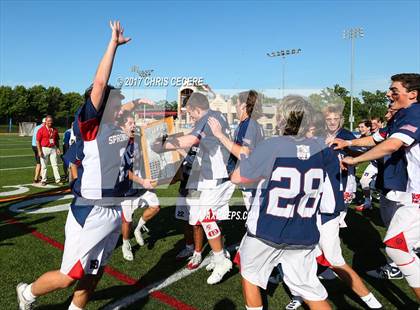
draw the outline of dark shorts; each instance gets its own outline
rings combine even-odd
[[[36,163],[36,164],[40,164],[40,157],[38,155],[38,150],[36,146],[32,146],[32,150],[33,150],[35,157],[34,155]]]

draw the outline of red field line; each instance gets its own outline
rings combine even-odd
[[[4,213],[0,213],[0,218],[7,223],[14,225],[18,227],[22,230],[31,234],[38,239],[43,241],[58,249],[62,251],[64,250],[64,245],[61,243],[43,234],[21,222],[20,222],[15,218],[9,215]],[[150,296],[174,308],[174,309],[187,310],[195,310],[197,309],[169,295],[160,291],[156,291],[152,293],[151,292]],[[104,271],[109,275],[120,281],[125,283],[129,285],[133,285],[142,289],[144,286],[140,284],[137,280],[111,267],[106,266]]]

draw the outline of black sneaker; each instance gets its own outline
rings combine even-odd
[[[382,266],[375,270],[373,270],[367,271],[367,275],[379,279],[388,279],[392,280],[397,279],[403,279],[403,275],[399,268],[398,267],[394,267],[388,264]]]

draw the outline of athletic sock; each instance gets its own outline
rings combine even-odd
[[[224,251],[224,250],[219,251],[221,252],[217,252],[213,251],[214,258],[214,262],[217,263],[221,262],[225,258]]]
[[[123,239],[123,245],[128,244],[130,245],[130,241],[128,238],[127,240]]]
[[[370,206],[371,206],[372,202],[371,203],[371,198],[364,197],[366,198],[365,199],[364,204]]]
[[[32,283],[28,285],[25,289],[22,294],[23,294],[23,296],[27,301],[32,302],[36,299],[36,296],[32,294],[31,287],[32,289]]]
[[[397,268],[399,267],[393,262],[389,262],[391,263],[387,263],[392,267]]]
[[[201,257],[201,251],[199,252],[194,250],[193,256],[194,255],[200,255]]]
[[[77,306],[76,306],[73,302],[69,305],[68,310],[82,310],[84,309]]]
[[[360,298],[366,303],[366,305],[371,309],[378,309],[382,308],[382,306],[381,304],[372,293],[370,293],[367,295]]]
[[[138,224],[136,229],[140,229],[146,222],[144,220],[142,216],[139,220]]]
[[[263,310],[263,306],[257,307],[251,307],[245,306],[246,308],[246,310]]]

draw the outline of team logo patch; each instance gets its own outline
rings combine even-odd
[[[306,145],[296,145],[297,149],[297,158],[301,160],[308,160],[310,157],[311,156],[310,151],[310,146]]]

